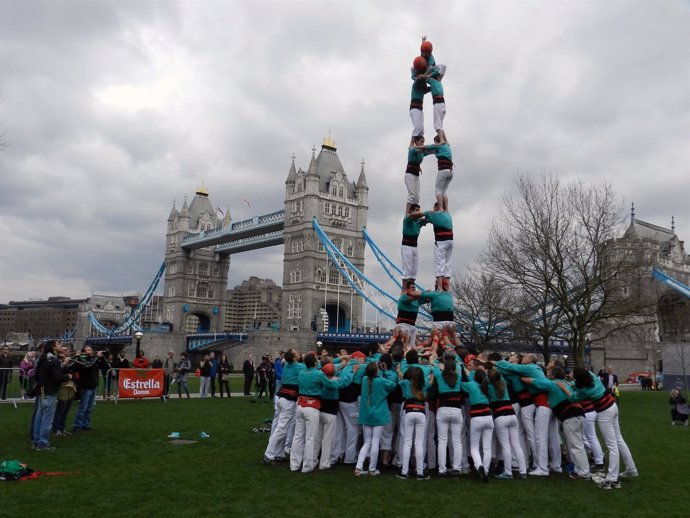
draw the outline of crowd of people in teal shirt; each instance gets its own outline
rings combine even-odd
[[[603,489],[620,489],[620,477],[638,477],[636,465],[619,429],[617,403],[595,374],[577,366],[567,378],[564,364],[554,359],[545,368],[537,364],[535,355],[512,354],[506,360],[496,353],[474,355],[462,347],[449,344],[432,345],[420,351],[394,336],[386,343],[367,346],[349,355],[344,349],[336,354],[310,352],[303,356],[293,350],[286,352],[282,384],[276,396],[276,412],[263,464],[277,464],[289,458],[290,471],[306,473],[329,470],[339,463],[353,466],[355,476],[379,476],[384,469],[395,470],[397,478],[459,477],[473,473],[480,481],[489,482],[491,472],[500,480],[568,474],[573,480],[592,480]],[[595,432],[596,424],[608,450],[608,468]]]

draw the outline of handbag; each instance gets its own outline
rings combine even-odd
[[[676,410],[679,414],[690,415],[690,406],[686,403],[679,403],[677,404],[676,405]]]

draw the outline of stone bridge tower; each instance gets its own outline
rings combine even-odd
[[[174,203],[167,221],[165,260],[166,266],[164,281],[164,299],[162,311],[163,323],[169,325],[172,331],[185,333],[206,332],[219,332],[223,330],[223,310],[225,306],[230,259],[229,255],[215,253],[213,247],[187,251],[180,246],[186,236],[214,229],[229,223],[227,215],[225,220],[219,220],[216,211],[210,201],[206,187],[202,184],[196,191],[194,198],[189,206],[186,199],[181,210],[176,210]]]
[[[306,171],[295,168],[294,157],[286,180],[285,205],[283,292],[281,321],[283,330],[312,330],[336,332],[350,332],[362,327],[362,300],[342,277],[335,266],[329,262],[328,257],[312,226],[313,216],[329,237],[359,270],[364,271],[365,242],[361,230],[366,226],[368,210],[368,192],[363,161],[357,182],[349,180],[338,156],[335,142],[329,134],[324,140],[319,153],[313,148],[310,163]]]

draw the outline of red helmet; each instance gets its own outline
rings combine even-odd
[[[416,72],[421,73],[425,72],[427,67],[427,63],[426,59],[421,56],[417,56],[414,60],[413,63],[413,67]]]
[[[431,42],[427,40],[423,41],[420,47],[420,52],[423,53],[432,53],[433,49],[433,46]]]

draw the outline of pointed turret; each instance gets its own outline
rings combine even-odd
[[[179,214],[180,225],[179,226],[180,230],[189,231],[189,219],[190,221],[189,209],[187,201],[187,197],[185,196],[184,204]]]
[[[365,161],[362,158],[361,165],[361,170],[356,185],[357,189],[366,189],[368,190],[364,168]]]
[[[172,202],[172,207],[168,218],[167,221],[170,222],[174,221],[174,220],[178,214],[177,209],[176,211],[175,201]]]
[[[226,209],[223,221],[223,228],[226,229],[230,227],[232,220],[229,204],[226,208]]]
[[[312,148],[312,154],[310,163],[307,171],[306,176],[318,176],[315,153],[316,149],[314,145]]]
[[[297,177],[295,165],[295,157],[294,152],[291,158],[292,160],[288,175],[286,182],[286,185],[294,185]]]

